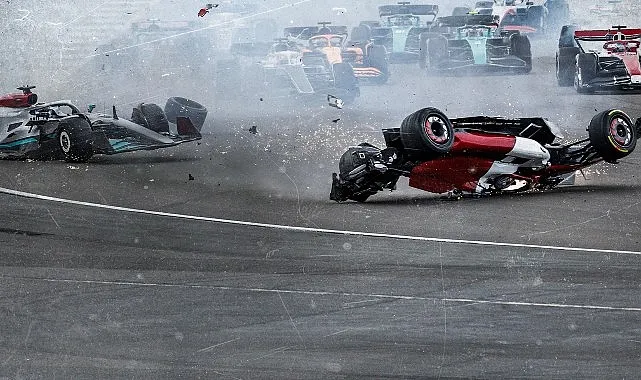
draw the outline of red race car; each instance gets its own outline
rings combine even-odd
[[[555,139],[562,137],[558,128],[541,117],[510,119],[481,116],[450,119],[436,108],[423,108],[406,117],[399,128],[383,129],[386,146],[384,150],[366,143],[350,148],[342,155],[339,165],[340,174],[334,173],[330,199],[340,202],[350,200],[362,202],[372,195],[385,189],[394,190],[400,176],[409,177],[409,186],[434,193],[439,193],[458,198],[465,194],[479,195],[551,189],[573,176],[576,171],[602,161],[613,163],[634,151],[641,128],[641,118],[634,124],[625,112],[613,109],[600,112],[593,117],[588,128],[589,138],[566,144],[555,143]]]
[[[591,93],[597,90],[641,90],[641,56],[639,55],[641,42],[641,28],[627,28],[623,26],[615,26],[607,30],[577,30],[576,26],[568,25],[562,28],[559,44],[559,49],[556,56],[557,80],[560,86],[574,86],[578,93]]]

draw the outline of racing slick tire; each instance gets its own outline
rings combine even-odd
[[[421,47],[420,52],[425,52],[425,58],[419,57],[419,64],[420,68],[424,69],[430,74],[439,64],[445,60],[448,55],[448,41],[445,36],[425,33],[421,35]]]
[[[529,39],[527,36],[516,33],[511,36],[510,41],[512,54],[525,62],[525,66],[516,70],[519,73],[526,74],[531,72],[532,68],[532,61],[531,44]]]
[[[191,121],[195,128],[199,131],[201,130],[207,115],[207,108],[195,101],[181,97],[170,97],[165,104],[164,112],[168,121],[172,123],[176,123],[177,117],[188,117]]]
[[[597,76],[597,69],[598,59],[596,55],[591,53],[579,53],[576,57],[576,66],[574,80],[574,87],[578,93],[594,93],[594,88],[585,86]]]
[[[410,153],[414,155],[425,156],[438,156],[448,153],[454,142],[454,130],[451,122],[444,113],[435,108],[424,108],[413,113],[406,117],[401,124],[401,140],[405,149]]]
[[[137,107],[133,109],[132,114],[131,121],[155,132],[160,133],[169,133],[169,124],[166,116],[163,110],[158,105],[151,103],[140,103]]]
[[[93,156],[93,136],[91,127],[88,121],[83,118],[72,118],[61,122],[56,135],[57,143],[61,154],[64,160],[68,162],[86,162]]]
[[[341,90],[341,98],[344,102],[349,103],[353,102],[360,94],[360,89],[358,84],[358,80],[354,73],[353,69],[351,65],[343,62],[344,63],[337,63],[333,65],[334,83],[334,87]]]
[[[576,68],[576,57],[580,52],[579,48],[575,47],[560,47],[556,55],[556,77],[558,85],[562,87],[569,87],[574,85],[574,76]]]
[[[528,25],[536,29],[537,33],[542,34],[546,34],[547,24],[547,17],[546,10],[543,5],[537,6],[530,6],[527,10],[527,21]]]
[[[636,128],[627,114],[619,110],[611,109],[599,113],[593,117],[588,127],[589,137],[591,144],[606,162],[614,163],[619,159],[623,158],[630,154],[635,148],[638,136]]]
[[[388,81],[390,72],[389,71],[389,64],[387,58],[387,51],[385,47],[381,45],[375,45],[370,47],[368,53],[368,57],[369,65],[381,71],[382,75],[377,77],[373,79],[374,83],[379,84],[384,84]]]

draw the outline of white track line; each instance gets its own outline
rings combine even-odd
[[[198,221],[274,229],[292,231],[367,237],[428,242],[438,242],[452,244],[462,244],[486,246],[522,248],[561,251],[602,253],[637,255],[641,256],[641,252],[637,251],[555,246],[513,243],[473,240],[440,238],[377,233],[319,228],[314,228],[244,221],[198,216],[139,209],[73,200],[31,193],[0,187],[0,193],[41,200],[117,211]]]
[[[590,305],[546,303],[497,300],[484,300],[461,298],[448,298],[413,296],[382,294],[376,294],[341,292],[295,290],[281,289],[253,288],[189,284],[150,283],[140,282],[119,281],[62,279],[40,278],[16,276],[0,276],[0,279],[14,279],[49,282],[54,283],[84,284],[95,285],[128,286],[170,288],[195,289],[222,291],[232,291],[264,293],[306,295],[323,296],[358,297],[376,298],[381,299],[411,301],[432,301],[462,304],[481,304],[499,306],[531,307],[609,311],[632,312],[641,312],[641,307],[625,307]]]

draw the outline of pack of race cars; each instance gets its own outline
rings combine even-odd
[[[318,93],[331,92],[349,102],[359,95],[359,86],[365,84],[385,84],[390,76],[389,64],[398,63],[417,63],[430,74],[452,74],[486,72],[502,72],[508,74],[527,74],[533,69],[530,37],[547,34],[552,27],[568,17],[567,1],[550,0],[536,6],[529,1],[478,1],[474,8],[457,7],[452,16],[439,17],[439,6],[430,4],[414,4],[403,2],[378,7],[379,20],[363,20],[348,33],[348,27],[321,22],[317,25],[289,26],[260,60],[258,78],[250,81],[263,83],[268,89],[280,88],[302,96]],[[231,71],[242,72],[237,64]]]
[[[457,7],[451,16],[438,16],[438,5],[402,3],[378,6],[379,20],[363,20],[349,32],[347,27],[323,22],[313,25],[285,27],[282,37],[272,39],[277,27],[271,22],[262,22],[232,44],[231,55],[257,58],[251,68],[258,76],[243,75],[237,60],[230,60],[232,70],[240,75],[243,81],[303,97],[321,94],[338,108],[356,99],[363,84],[385,85],[390,76],[390,65],[396,63],[414,63],[430,75],[451,75],[496,72],[507,74],[528,74],[533,65],[530,39],[560,31],[555,71],[558,86],[572,86],[581,94],[605,90],[641,90],[641,29],[617,26],[607,29],[584,29],[567,24],[569,12],[566,0],[548,0],[543,3],[521,0],[478,1],[473,8]],[[424,108],[406,117],[400,127],[383,130],[386,146],[382,149],[366,143],[348,149],[340,159],[339,172],[333,174],[330,199],[364,201],[382,189],[394,190],[400,176],[408,176],[412,187],[457,197],[465,193],[479,195],[553,188],[570,179],[575,171],[602,161],[614,163],[631,153],[641,132],[641,118],[634,121],[622,111],[613,109],[596,114],[588,127],[589,136],[577,142],[562,144],[556,141],[561,137],[555,126],[541,117],[512,119],[478,116],[450,119],[438,109]],[[127,119],[119,117],[115,106],[110,114],[94,113],[91,106],[85,111],[68,101],[40,103],[31,86],[18,87],[21,93],[0,96],[0,157],[16,158],[61,159],[72,162],[85,162],[95,154],[109,154],[164,148],[201,139],[200,131],[207,114],[206,107],[190,99],[171,97],[163,110],[156,104],[139,103]],[[153,22],[138,34],[159,33]]]

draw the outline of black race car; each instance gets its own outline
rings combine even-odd
[[[0,157],[5,158],[62,159],[72,162],[85,162],[95,154],[114,154],[142,150],[150,150],[169,147],[187,142],[201,139],[200,130],[207,114],[207,109],[195,101],[184,98],[176,97],[168,99],[164,110],[154,104],[141,103],[134,109],[129,120],[118,116],[114,105],[111,115],[93,113],[94,105],[89,106],[88,112],[84,112],[68,101],[58,101],[46,103],[38,103],[38,96],[30,91],[34,87],[19,87],[24,92],[0,97]]]

